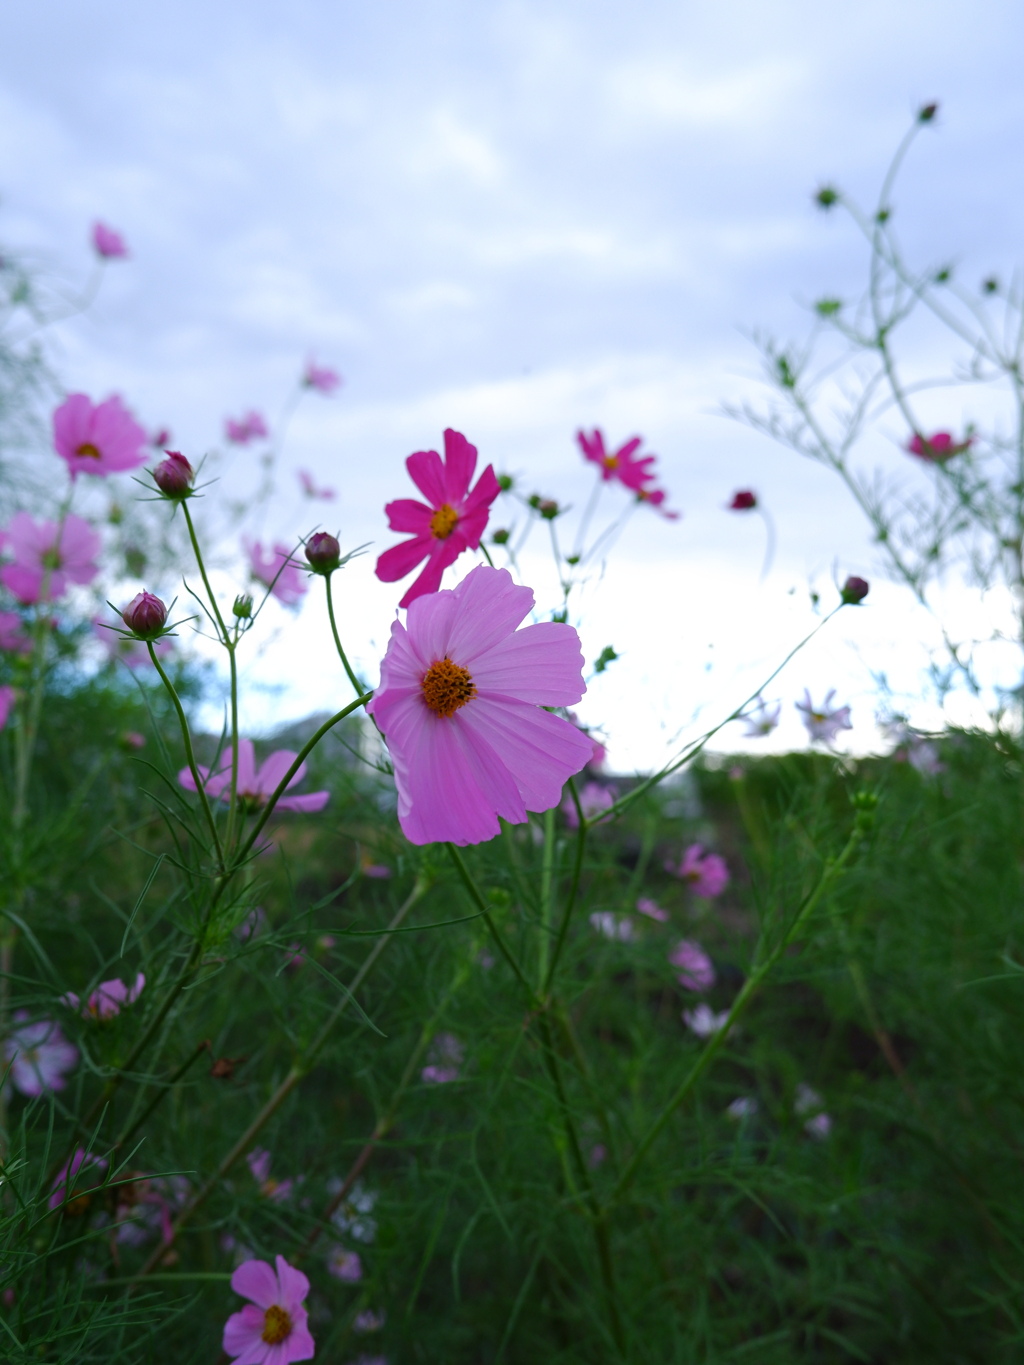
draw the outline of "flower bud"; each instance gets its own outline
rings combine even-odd
[[[252,596],[248,594],[241,594],[236,597],[232,610],[235,617],[241,619],[246,619],[250,618],[252,614],[253,600]]]
[[[153,471],[154,481],[162,493],[170,499],[177,500],[187,497],[190,493],[195,476],[194,472],[188,460],[178,452],[165,451],[166,458]]]
[[[510,537],[510,533],[508,529],[501,528],[494,531],[492,538],[493,543],[497,545],[504,545],[508,543]]]
[[[848,605],[857,605],[868,595],[869,585],[867,581],[857,576],[849,576],[840,591],[842,602]]]
[[[921,107],[917,115],[919,123],[926,123],[930,122],[935,118],[938,108],[938,103],[932,102]]]
[[[157,597],[145,591],[138,594],[124,610],[121,615],[126,625],[139,639],[152,640],[158,637],[164,629],[167,616],[167,609],[164,603]]]
[[[549,520],[553,520],[559,515],[561,510],[557,502],[552,499],[541,499],[536,506],[542,518]]]
[[[735,493],[728,509],[740,511],[752,510],[757,507],[757,498],[753,491],[747,490],[740,490]]]
[[[317,532],[309,538],[305,546],[305,556],[313,571],[325,576],[330,574],[340,566],[340,546],[338,540],[332,535],[326,532]]]
[[[827,185],[820,188],[814,196],[816,204],[823,209],[827,210],[833,207],[839,201],[839,192],[832,187]]]
[[[504,474],[499,474],[497,477],[499,487],[503,493],[509,491],[514,487],[514,481],[511,475]]]

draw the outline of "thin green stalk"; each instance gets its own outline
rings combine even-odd
[[[527,994],[532,1005],[538,1005],[540,1002],[519,964],[495,925],[488,908],[458,849],[449,841],[446,846],[460,878],[473,901],[477,906],[496,945]]]
[[[543,993],[547,977],[550,954],[553,912],[554,872],[556,837],[555,810],[553,806],[544,813],[544,842],[542,860],[540,903],[540,931],[538,943],[538,989]]]
[[[152,1115],[163,1100],[187,1073],[195,1062],[206,1052],[210,1051],[210,1041],[204,1039],[181,1065],[164,1081],[158,1082],[158,1092],[136,1120],[120,1135],[113,1145],[112,1152],[116,1152],[127,1145],[130,1140]]]
[[[581,876],[587,834],[589,825],[582,808],[574,781],[570,778],[569,789],[576,808],[578,822],[575,852],[569,892],[559,925],[553,950],[547,972],[543,982],[542,993],[545,999],[549,997],[577,899]]]
[[[335,646],[344,669],[353,688],[357,694],[361,694],[366,690],[352,668],[342,645],[336,622],[332,589],[332,574],[324,574],[328,609],[331,628]]]

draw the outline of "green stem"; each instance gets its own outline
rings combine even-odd
[[[553,806],[544,813],[544,841],[542,861],[540,901],[540,934],[538,944],[538,989],[543,993],[547,979],[550,954],[553,912],[554,869],[556,836],[555,810]]]
[[[569,789],[576,808],[578,821],[577,834],[572,876],[568,895],[560,922],[549,966],[542,987],[542,993],[545,999],[550,998],[550,993],[566,938],[577,898],[581,878],[586,839],[589,823],[586,819],[580,802],[574,781],[570,778]]]
[[[325,574],[325,580],[327,601],[330,623],[335,646],[344,669],[353,688],[357,694],[362,694],[366,689],[357,676],[351,666],[342,645],[336,622],[332,589],[332,578],[331,574]]]
[[[485,901],[456,846],[449,842],[446,846],[462,882],[480,912],[495,943],[530,999],[531,1005],[537,1006],[540,1002],[519,964],[495,925]]]

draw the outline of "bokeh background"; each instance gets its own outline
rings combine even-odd
[[[90,267],[86,233],[96,217],[125,233],[132,260],[110,270],[96,305],[52,336],[62,379],[96,398],[120,391],[149,426],[167,424],[190,459],[220,441],[224,417],[257,406],[275,420],[307,357],[338,367],[347,382],[338,397],[306,399],[289,425],[285,478],[261,529],[292,538],[321,520],[349,546],[375,542],[347,574],[345,607],[354,654],[372,677],[398,594],[372,578],[373,556],[391,542],[381,505],[409,492],[401,460],[412,450],[437,445],[443,426],[461,428],[498,469],[524,474],[528,488],[581,504],[589,487],[572,437],[578,426],[601,425],[613,441],[643,433],[683,520],[636,515],[584,604],[583,636],[590,657],[610,642],[623,656],[592,688],[580,714],[607,727],[614,768],[656,764],[679,729],[721,717],[815,621],[808,595],[855,571],[874,580],[868,605],[845,613],[768,690],[785,703],[775,748],[803,742],[793,700],[834,686],[854,710],[853,751],[877,746],[875,673],[884,672],[907,710],[925,727],[942,719],[921,693],[928,625],[903,591],[881,583],[863,522],[833,478],[722,415],[722,405],[759,396],[754,331],[799,336],[813,298],[857,289],[865,256],[848,221],[816,211],[811,195],[826,180],[869,200],[896,143],[921,103],[940,100],[940,116],[921,138],[896,197],[903,240],[912,259],[954,263],[965,279],[1011,275],[1021,252],[1024,88],[1018,78],[1024,16],[1013,0],[783,3],[430,0],[132,5],[125,0],[7,0],[0,11],[0,239],[58,278],[82,279]],[[247,725],[255,730],[332,705],[342,688],[316,593],[295,618],[277,610],[272,631],[248,655]],[[724,510],[735,488],[754,487],[775,516],[779,542],[773,571],[761,583],[762,525]],[[904,431],[883,425],[864,458],[913,480],[925,476],[898,450]],[[987,419],[982,399],[935,397],[935,426]],[[303,504],[292,472],[303,466],[340,492],[335,504]],[[976,600],[951,582],[948,607],[970,622]],[[226,478],[240,490],[256,477],[241,451]],[[526,562],[543,601],[553,584],[542,558]],[[958,722],[979,717],[963,698],[948,713]],[[942,360],[921,336],[920,365]]]

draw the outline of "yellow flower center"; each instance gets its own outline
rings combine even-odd
[[[443,541],[449,537],[457,525],[459,518],[458,514],[449,504],[445,503],[434,511],[429,523],[432,536]]]
[[[265,1310],[264,1326],[262,1333],[262,1340],[269,1345],[276,1345],[285,1340],[292,1330],[292,1320],[286,1310],[277,1305],[272,1305]]]
[[[603,467],[608,470],[613,470],[619,466],[619,459],[617,455],[613,454],[609,454],[604,456],[601,461]]]
[[[446,657],[431,665],[421,682],[424,699],[428,707],[439,716],[448,717],[473,698],[477,692],[469,671]]]
[[[77,456],[99,460],[101,457],[101,452],[95,444],[87,442],[77,447],[75,453]]]

